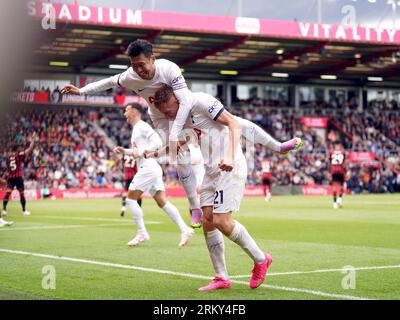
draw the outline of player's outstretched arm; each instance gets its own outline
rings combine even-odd
[[[31,141],[29,146],[28,149],[24,150],[24,154],[27,155],[29,155],[33,150],[35,142],[36,137],[36,133],[34,132],[31,137]]]
[[[240,145],[241,129],[240,125],[233,115],[228,112],[229,111],[224,110],[218,117],[216,121],[226,126],[228,126],[229,130],[229,146],[228,151],[224,158],[220,161],[219,168],[223,171],[232,171],[235,157],[237,150],[238,146]]]
[[[73,85],[66,85],[65,87],[61,89],[61,93],[63,94],[67,94],[80,95],[79,88],[78,88]]]
[[[126,155],[130,155],[134,157],[135,159],[139,157],[140,156],[136,147],[135,147],[131,149],[126,149],[122,147],[119,146],[113,149],[114,153],[119,154]]]
[[[118,146],[117,147],[113,149],[114,153],[119,154],[124,154],[124,150],[126,150],[122,147]]]
[[[177,141],[180,134],[186,122],[194,103],[194,98],[192,93],[188,88],[183,88],[178,90],[174,90],[174,94],[179,102],[179,108],[175,119],[172,126],[169,138],[173,140],[173,141]]]
[[[118,86],[118,79],[120,79],[120,75],[117,75],[91,83],[82,88],[79,89],[79,88],[73,85],[66,85],[61,91],[62,94],[86,95],[105,91],[111,88]]]
[[[158,150],[152,151],[145,150],[143,154],[144,157],[147,158],[155,158],[164,156],[168,154],[170,149],[169,146],[165,146]],[[190,139],[188,137],[187,141],[179,141],[178,144],[178,153],[180,148],[187,144],[187,143]]]

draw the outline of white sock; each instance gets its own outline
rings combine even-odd
[[[137,229],[138,233],[147,233],[147,230],[146,230],[143,218],[143,212],[136,200],[128,199],[127,198],[126,203],[127,205],[132,214],[137,226]]]
[[[240,246],[250,257],[253,261],[258,263],[265,261],[265,255],[258,246],[254,240],[249,234],[246,228],[237,221],[234,221],[235,225],[230,237],[228,238]]]
[[[200,203],[198,195],[196,189],[197,184],[196,181],[196,177],[191,164],[178,164],[177,167],[177,171],[179,178],[180,181],[185,191],[189,201],[190,207],[192,209],[200,208]]]
[[[224,279],[228,279],[228,273],[226,267],[225,257],[224,252],[224,238],[222,233],[217,229],[206,233],[205,232],[205,237],[207,246],[209,253],[216,275]]]
[[[239,123],[241,127],[242,131],[242,135],[249,141],[256,143],[261,144],[276,152],[280,152],[281,143],[277,141],[273,138],[265,131],[262,128],[250,121],[239,117],[235,117]]]
[[[165,206],[162,208],[170,217],[173,221],[173,222],[177,224],[181,231],[181,232],[185,232],[189,230],[191,230],[185,223],[180,214],[178,210],[172,203],[168,202],[167,202]]]

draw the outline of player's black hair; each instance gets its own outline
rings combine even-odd
[[[141,39],[138,39],[134,41],[128,46],[127,53],[128,57],[135,57],[141,55],[139,54],[143,54],[146,58],[150,58],[153,53],[153,47],[151,43],[149,41]]]
[[[130,103],[126,105],[126,107],[131,106],[131,108],[137,110],[142,116],[144,112],[144,111],[142,107],[139,103],[137,103],[133,102],[135,103]]]

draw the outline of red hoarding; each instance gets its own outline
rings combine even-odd
[[[328,122],[327,118],[323,117],[302,117],[301,119],[301,123],[306,126],[308,127],[317,128],[327,128]]]

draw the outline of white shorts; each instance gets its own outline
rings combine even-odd
[[[247,165],[244,156],[235,162],[234,168],[231,172],[227,172],[219,170],[209,171],[205,173],[200,193],[200,201],[201,207],[206,206],[213,206],[213,213],[226,213],[238,211],[244,194],[246,180],[247,178]]]
[[[163,175],[162,168],[157,164],[156,166],[146,167],[146,166],[139,168],[130,185],[128,190],[139,190],[143,192],[147,192],[153,197],[159,191],[165,191],[165,186],[163,180]]]

